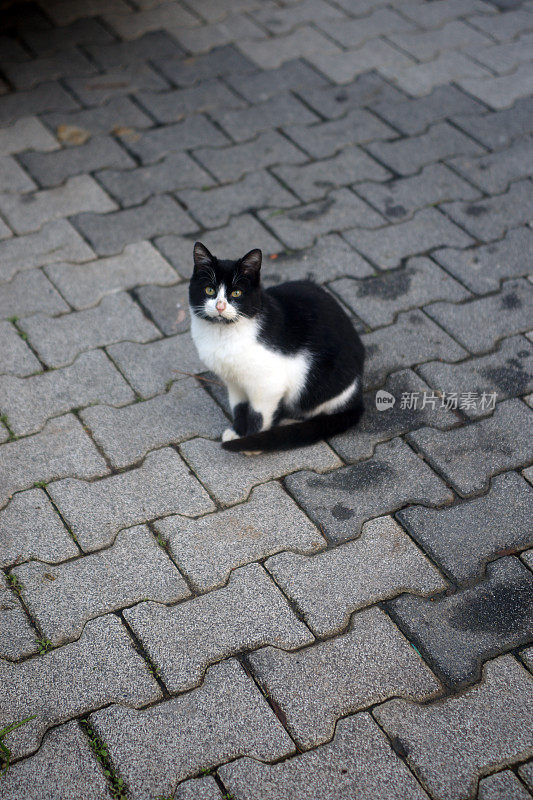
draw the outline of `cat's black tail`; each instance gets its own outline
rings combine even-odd
[[[321,414],[304,421],[275,427],[271,429],[222,443],[223,448],[231,452],[250,451],[259,451],[266,452],[278,450],[285,450],[300,446],[309,445],[343,432],[357,424],[364,410],[363,402],[361,401],[346,410],[333,414]]]

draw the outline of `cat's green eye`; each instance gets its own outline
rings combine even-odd
[[[210,296],[216,295],[215,294],[215,289],[209,286],[205,288],[205,293]]]
[[[240,297],[242,295],[242,291],[240,290],[235,290],[231,292],[231,297],[236,298]]]

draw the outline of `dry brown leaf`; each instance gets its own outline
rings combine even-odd
[[[66,124],[62,124],[57,129],[57,137],[62,143],[73,145],[83,145],[91,136],[90,132],[82,128],[75,126]]]

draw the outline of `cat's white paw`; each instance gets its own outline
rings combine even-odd
[[[229,428],[225,429],[222,435],[221,441],[224,442],[230,441],[239,438],[237,434],[233,429]]]
[[[241,451],[243,455],[248,456],[254,456],[261,455],[263,451]]]

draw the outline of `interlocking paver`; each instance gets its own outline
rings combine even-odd
[[[385,64],[382,70],[390,79],[394,81],[405,91],[412,95],[421,96],[428,94],[436,87],[453,82],[468,91],[468,86],[492,81],[493,79],[488,69],[476,63],[471,59],[459,52],[445,52],[432,61],[413,65],[405,64],[399,70],[396,64]],[[483,101],[482,92],[470,91],[469,92]]]
[[[277,95],[271,99],[243,110],[213,110],[210,115],[231,137],[236,142],[241,142],[251,139],[258,133],[272,127],[272,122],[274,118],[277,127],[294,124],[307,124],[318,121],[318,117],[291,94],[287,93]]]
[[[205,117],[198,115],[174,124],[142,132],[139,137],[129,141],[128,146],[145,164],[156,162],[168,154],[202,146],[220,146],[228,143],[228,138]]]
[[[530,795],[517,777],[509,770],[505,770],[494,775],[482,779],[479,784],[478,796],[479,800],[504,800],[507,798],[515,798],[515,800],[530,800]]]
[[[3,574],[0,578],[0,608],[2,612],[2,626],[0,630],[0,658],[5,659],[18,659],[36,653],[38,649],[36,631],[31,624],[14,592],[10,590],[6,577]]]
[[[492,149],[506,148],[514,139],[530,134],[533,130],[533,99],[527,98],[516,102],[511,108],[486,114],[482,116],[454,116],[454,123],[486,146]]]
[[[452,20],[436,30],[411,31],[393,32],[387,33],[387,37],[394,43],[421,61],[429,61],[433,59],[442,51],[451,50],[469,49],[476,54],[483,52],[482,48],[486,48],[492,40],[461,20]]]
[[[533,232],[528,226],[509,230],[502,240],[486,245],[462,250],[446,247],[433,253],[433,257],[472,291],[482,294],[499,289],[502,279],[518,277],[528,274],[530,267],[524,256],[533,246]]]
[[[345,231],[344,236],[351,244],[372,262],[382,269],[389,269],[400,265],[404,257],[426,252],[434,248],[445,246],[465,247],[473,243],[473,239],[436,209],[428,208],[416,212],[410,220],[374,230],[366,230],[359,228]]]
[[[142,603],[124,612],[126,620],[148,653],[151,660],[160,667],[162,680],[172,693],[192,688],[200,684],[206,668],[212,663],[244,651],[253,650],[268,644],[290,650],[313,642],[314,638],[306,626],[294,615],[285,598],[259,564],[251,564],[232,573],[226,587],[170,608],[156,603]]]
[[[533,761],[531,760],[522,766],[518,768],[518,772],[523,781],[526,783],[530,790],[532,789],[533,785]]]
[[[291,654],[268,646],[246,657],[254,674],[285,714],[288,728],[300,746],[306,749],[325,742],[332,738],[336,722],[340,717],[396,695],[414,699],[427,699],[439,691],[440,685],[428,668],[384,612],[376,607],[359,612],[354,616],[350,630],[346,634]]]
[[[207,776],[202,778],[188,780],[179,785],[173,797],[173,800],[223,800],[223,796],[218,786],[213,777]]]
[[[169,338],[163,339],[144,345],[127,342],[110,346],[107,351],[111,357],[128,381],[141,396],[146,399],[165,391],[170,382],[184,379],[205,369],[199,359],[190,336],[184,334]]]
[[[227,224],[232,216],[267,206],[272,207],[287,207],[294,206],[297,202],[297,198],[286,190],[274,177],[265,171],[250,172],[237,183],[225,186],[200,191],[196,190],[180,191],[176,194],[192,217],[200,222],[203,227],[210,228],[219,227]],[[290,180],[285,183],[290,185]]]
[[[0,157],[0,185],[10,193],[14,195],[19,193],[35,191],[38,188],[36,184],[31,178],[12,157],[8,156]],[[11,235],[10,229],[2,225],[2,238],[6,237]]]
[[[99,549],[112,543],[120,530],[155,518],[178,513],[187,516],[193,516],[214,510],[214,504],[195,477],[191,474],[182,460],[172,448],[164,448],[148,455],[140,467],[96,482],[69,479],[52,483],[48,488],[51,497],[82,547],[87,552]]]
[[[117,14],[110,9],[105,13],[104,19],[119,36],[126,40],[134,40],[146,33],[164,28],[175,28],[183,25],[187,27],[197,24],[197,18],[180,5],[169,2],[163,2],[158,5],[140,10],[134,13],[123,14],[120,9]]]
[[[139,101],[157,121],[163,123],[176,122],[188,115],[195,113],[212,112],[219,108],[230,109],[238,109],[246,107],[246,103],[238,95],[233,92],[219,79],[213,79],[194,86],[167,92],[154,91],[140,92]]]
[[[479,678],[481,664],[489,657],[528,643],[533,635],[533,574],[515,557],[506,557],[487,565],[485,579],[473,587],[436,601],[431,601],[407,594],[389,602],[389,606],[410,638],[423,649],[432,664],[454,688]]]
[[[137,304],[125,292],[105,296],[97,307],[92,308],[53,318],[38,314],[22,319],[18,323],[47,366],[57,367],[71,364],[78,354],[86,350],[126,340],[142,342],[158,337],[159,333],[153,324],[143,316]]]
[[[56,645],[78,638],[88,620],[143,600],[151,600],[160,603],[175,602],[188,596],[190,592],[183,578],[145,525],[120,532],[111,548],[73,560],[63,565],[52,566],[34,561],[12,570],[22,584],[22,595],[28,609],[46,637]]]
[[[376,139],[394,137],[395,133],[392,129],[364,109],[356,109],[349,112],[343,118],[324,122],[309,126],[298,125],[288,126],[284,129],[289,137],[312,156],[316,158],[324,158],[334,154],[338,151],[357,143],[362,143]],[[378,179],[387,174],[382,166]],[[375,172],[379,166],[375,164]]]
[[[452,159],[449,163],[470,181],[490,194],[497,194],[505,191],[511,182],[522,178],[528,178],[532,172],[526,167],[533,157],[533,139],[527,139],[516,142],[505,151],[474,159],[465,157]]]
[[[138,205],[154,195],[175,191],[185,188],[202,188],[211,186],[214,182],[211,176],[185,153],[175,153],[165,157],[160,161],[154,164],[129,170],[113,170],[107,169],[96,173],[96,178],[115,199],[124,207]]]
[[[467,352],[437,325],[419,310],[400,312],[393,326],[388,326],[364,335],[363,340],[368,358],[366,379],[367,387],[379,386],[390,372],[434,359],[457,361],[467,356]]]
[[[513,42],[493,45],[482,49],[476,48],[471,52],[475,59],[493,71],[500,74],[504,73],[511,72],[521,63],[528,63],[531,59],[531,47],[533,43],[533,35],[530,33],[526,33]]]
[[[89,175],[72,176],[60,187],[40,191],[27,195],[18,196],[5,193],[0,194],[0,210],[16,233],[21,234],[39,230],[44,224],[53,220],[64,218],[82,212],[97,211],[101,213],[114,210],[117,206]]]
[[[32,50],[42,56],[48,56],[72,47],[74,45],[86,45],[87,52],[92,52],[93,47],[113,42],[113,37],[96,18],[87,18],[77,20],[69,25],[65,25],[58,28],[49,28],[42,30],[36,28],[20,29],[20,35],[24,42],[30,46]]]
[[[60,131],[63,126],[74,126],[92,135],[103,134],[109,134],[114,130],[129,129],[135,134],[136,129],[142,130],[152,126],[153,122],[132,100],[124,96],[117,96],[103,106],[66,113],[61,111],[45,114],[41,117],[55,132]]]
[[[342,12],[338,9],[321,0],[303,0],[302,2],[285,8],[278,9],[268,6],[252,12],[251,16],[258,21],[272,33],[276,35],[288,33],[294,28],[306,22],[321,22],[325,20],[341,18],[347,21]]]
[[[395,511],[407,503],[420,502],[426,505],[440,505],[452,500],[452,493],[445,485],[413,451],[398,437],[376,447],[372,458],[324,475],[318,475],[305,471],[289,476],[285,480],[287,488],[297,501],[330,540],[337,542],[357,538],[364,522],[375,517]]]
[[[91,716],[90,720],[107,744],[109,752],[130,790],[132,800],[156,796],[173,791],[177,782],[212,767],[243,755],[267,761],[279,758],[294,752],[294,745],[252,680],[237,661],[230,659],[212,667],[207,672],[203,684],[195,690],[143,711],[136,711],[120,705],[114,705]]]
[[[94,74],[96,70],[93,64],[79,50],[73,48],[50,56],[36,59],[26,62],[1,62],[2,71],[14,88],[18,90],[27,90],[42,82],[60,79],[66,76],[88,76]]]
[[[70,311],[69,307],[40,269],[32,269],[17,273],[9,282],[1,284],[0,301],[0,319],[8,319],[14,316],[24,316],[36,312],[41,312],[47,314],[55,314]]]
[[[319,51],[311,53],[307,58],[317,69],[323,73],[335,83],[342,84],[350,84],[356,76],[378,68],[382,72],[386,72],[388,68],[395,75],[402,68],[413,63],[411,57],[389,44],[385,39],[375,38],[367,41],[355,50],[350,50],[339,53],[323,48]]]
[[[181,57],[182,53],[180,48],[171,36],[165,31],[161,30],[148,33],[130,42],[116,42],[110,34],[105,41],[96,42],[94,35],[90,44],[85,48],[95,62],[104,69],[119,67],[126,64],[133,64],[167,58]]]
[[[83,240],[71,225],[65,219],[47,223],[38,232],[0,242],[0,280],[9,281],[19,271],[48,264],[67,259],[74,261],[85,261],[94,258],[94,252]]]
[[[89,16],[99,16],[105,11],[117,13],[130,13],[130,7],[122,0],[86,0],[83,2],[80,0],[52,0],[47,7],[47,11],[55,23],[59,25],[68,25],[79,19]]]
[[[3,567],[33,559],[48,563],[56,563],[67,560],[79,554],[79,550],[65,528],[47,496],[42,489],[31,489],[14,495],[8,505],[0,513],[0,561]]]
[[[190,324],[188,301],[188,284],[180,283],[171,286],[149,285],[139,287],[135,292],[135,297],[149,316],[167,337],[177,333],[182,333],[189,330]]]
[[[112,796],[108,787],[101,767],[91,751],[87,740],[76,721],[72,721],[51,731],[46,735],[38,752],[32,757],[11,765],[0,785],[0,800],[8,800],[15,797],[23,797],[27,800],[70,800],[73,796],[78,800],[109,800]]]
[[[250,40],[242,40],[238,42],[238,47],[245,56],[261,68],[266,69],[279,68],[284,62],[301,57],[311,61],[315,54],[322,51],[329,53],[339,53],[340,49],[331,39],[309,25],[305,25],[300,27],[293,33],[264,41]]]
[[[28,150],[34,150],[44,152],[52,151],[58,149],[59,145],[57,141],[44,126],[37,117],[29,116],[18,120],[10,126],[0,130],[0,156],[10,155]]]
[[[504,109],[509,107],[518,99],[529,96],[533,90],[533,65],[529,63],[520,65],[511,75],[503,75],[496,78],[476,77],[462,77],[457,81],[460,86],[470,93],[495,109]]]
[[[149,199],[145,204],[108,214],[94,213],[82,213],[76,216],[73,221],[78,229],[89,241],[96,252],[101,255],[110,255],[120,253],[127,244],[175,232],[190,233],[198,230],[198,226],[173,198],[166,195],[157,195]]]
[[[488,34],[498,41],[506,41],[514,38],[525,31],[533,29],[533,23],[530,12],[526,9],[516,9],[495,17],[475,14],[468,17],[470,24]]]
[[[243,75],[238,73],[226,77],[226,82],[240,95],[252,104],[264,102],[274,95],[288,91],[299,91],[304,88],[315,87],[321,87],[327,85],[327,81],[307,65],[305,61],[299,60],[285,62],[278,70],[261,71],[254,74]]]
[[[447,588],[446,582],[391,517],[381,517],[363,524],[361,536],[356,540],[316,556],[307,556],[284,553],[269,558],[264,565],[282,589],[297,605],[311,629],[319,636],[340,632],[348,623],[352,612],[406,591],[427,595]]]
[[[0,374],[13,374],[19,376],[26,376],[41,370],[41,365],[11,322],[7,321],[0,321]]]
[[[441,163],[429,165],[423,168],[420,173],[409,177],[399,178],[381,183],[374,182],[362,183],[354,187],[356,192],[375,207],[387,218],[393,222],[397,220],[404,220],[412,216],[416,210],[445,201],[475,199],[481,197],[480,192]]]
[[[443,362],[432,362],[419,366],[418,371],[431,386],[449,396],[456,394],[457,405],[467,417],[474,417],[488,413],[494,405],[494,401],[499,401],[524,394],[529,391],[533,391],[533,345],[524,337],[516,336],[501,340],[497,351],[488,355],[466,360],[459,364],[447,364]],[[476,402],[468,402],[468,392],[475,394],[470,398]],[[495,399],[489,396],[496,392]],[[486,395],[483,401],[482,394]]]
[[[280,797],[308,800],[318,795],[323,800],[353,800],[355,786],[359,800],[373,800],[386,790],[388,800],[404,800],[407,796],[412,800],[424,800],[427,796],[400,759],[394,755],[387,740],[368,713],[360,713],[338,721],[333,740],[319,748],[296,756],[275,765],[268,765],[246,758],[221,766],[219,774],[230,791],[244,800],[276,800]]]
[[[428,302],[445,298],[451,302],[463,300],[471,296],[463,287],[427,258],[412,258],[407,261],[405,266],[382,274],[361,279],[353,278],[343,278],[328,285],[365,323],[372,327],[379,327],[393,322],[397,312],[420,306]]]
[[[498,404],[492,416],[455,430],[441,431],[427,428],[408,434],[409,441],[421,451],[429,463],[433,465],[462,496],[466,496],[478,493],[484,490],[490,477],[505,470],[526,465],[533,455],[532,445],[533,421],[526,405],[519,400],[513,399]]]
[[[115,468],[126,467],[139,461],[151,450],[196,436],[219,438],[228,420],[207,393],[190,377],[173,384],[168,392],[141,403],[136,403],[120,409],[107,405],[94,406],[81,412],[82,421],[89,428],[94,439],[104,452]]]
[[[531,306],[533,299],[533,287],[529,281],[523,279],[504,281],[499,293],[466,301],[460,305],[444,302],[435,303],[426,308],[427,313],[473,353],[482,353],[492,348],[498,340],[508,335],[527,331],[531,325]]]
[[[326,88],[311,88],[301,89],[298,93],[304,100],[309,105],[323,117],[331,120],[343,117],[349,112],[379,103],[389,104],[406,99],[404,95],[381,77],[377,72],[371,71],[358,76],[351,84],[340,86],[330,86]],[[381,131],[387,130],[383,128],[376,128],[377,136],[381,137]],[[369,118],[362,116],[360,120]],[[393,132],[388,133],[392,136]]]
[[[158,69],[176,86],[183,87],[192,85],[198,82],[217,77],[235,75],[247,75],[257,71],[257,66],[238,51],[234,45],[230,45],[215,48],[206,54],[190,58],[176,58],[156,60],[154,62]],[[216,6],[220,9],[221,3],[217,2]]]
[[[228,506],[245,499],[253,487],[303,468],[311,462],[315,471],[322,472],[340,465],[339,459],[325,443],[321,442],[306,448],[299,448],[289,451],[257,456],[253,462],[253,473],[246,457],[238,456],[221,450],[220,443],[198,438],[184,443],[180,448],[181,453],[202,482],[223,506]]]
[[[173,557],[195,587],[203,591],[222,585],[227,579],[233,569],[286,549],[302,553],[312,553],[325,547],[325,540],[298,507],[287,495],[275,481],[254,488],[247,503],[193,520],[178,516],[171,516],[155,522],[155,528],[168,544]]]
[[[54,111],[65,111],[78,109],[79,105],[70,94],[65,91],[58,82],[52,81],[40,85],[27,91],[7,94],[0,97],[0,124],[5,125],[18,120],[23,117]]]
[[[482,15],[487,15],[493,13],[495,9],[482,0],[472,0],[465,10],[465,5],[459,0],[446,0],[436,6],[420,4],[415,0],[402,4],[402,11],[407,17],[411,18],[421,26],[429,28],[439,28],[448,20],[463,16],[467,13],[480,12],[476,17],[482,18]]]
[[[161,698],[161,692],[142,657],[134,649],[133,644],[121,622],[112,615],[88,622],[79,640],[18,665],[0,661],[2,684],[10,699],[10,708],[2,708],[0,719],[3,725],[35,714],[35,718],[6,736],[5,741],[16,757],[33,753],[38,749],[42,736],[49,727],[113,702],[121,702],[131,706],[141,705]]]
[[[450,697],[424,706],[398,699],[390,701],[374,710],[373,714],[389,736],[398,736],[407,753],[407,760],[435,796],[447,800],[461,800],[474,797],[478,778],[495,767],[525,758],[531,745],[531,705],[533,686],[529,673],[511,656],[507,655],[488,663],[485,668],[483,681],[457,697]]]
[[[88,107],[101,105],[113,97],[124,95],[134,96],[146,91],[162,91],[169,88],[167,81],[163,78],[148,64],[135,64],[122,66],[104,73],[95,75],[88,78],[79,78],[73,77],[66,80],[66,84],[80,99],[84,106]]]
[[[120,255],[88,262],[82,265],[65,262],[48,266],[45,271],[66,300],[77,310],[84,309],[96,304],[107,295],[152,282],[163,286],[174,283],[179,279],[175,272],[161,255],[150,243],[143,241],[126,246]]]
[[[74,409],[100,402],[116,405],[123,405],[134,400],[134,393],[120,374],[102,351],[97,350],[82,354],[68,367],[39,374],[29,378],[20,378],[12,376],[4,376],[0,385],[0,408],[7,417],[10,429],[18,436],[38,432],[49,418],[58,416]]]

